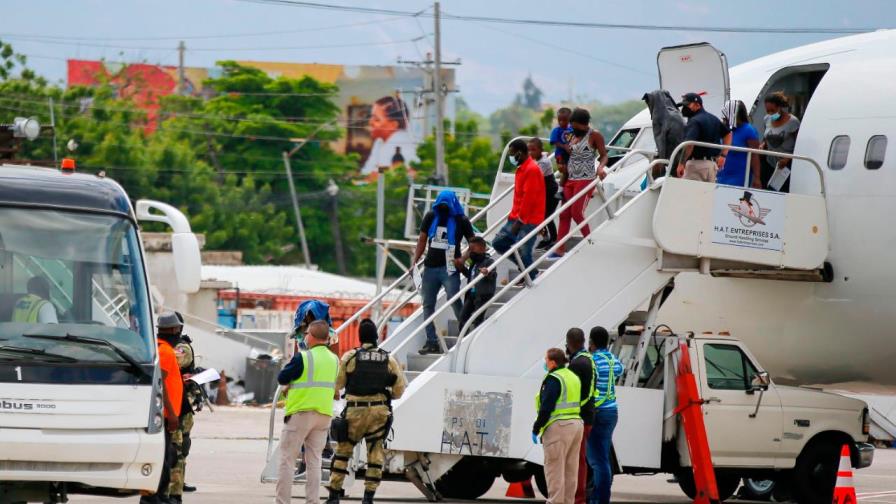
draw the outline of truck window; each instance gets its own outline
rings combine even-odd
[[[708,386],[713,389],[728,390],[748,390],[753,376],[757,374],[757,370],[738,346],[723,344],[707,344],[703,346],[704,353],[705,369]]]

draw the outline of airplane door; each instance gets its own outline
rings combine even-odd
[[[704,102],[704,108],[711,113],[718,116],[725,102],[730,97],[730,87],[727,58],[724,54],[708,43],[700,43],[679,46],[667,47],[660,50],[657,57],[660,87],[670,92],[674,100],[679,101],[683,93],[694,92],[700,94]]]

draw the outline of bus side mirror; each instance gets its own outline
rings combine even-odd
[[[172,228],[172,251],[174,258],[175,274],[179,290],[186,293],[194,293],[199,290],[201,278],[201,256],[198,241],[194,233],[193,234],[186,216],[176,208],[167,204],[150,200],[138,200],[136,207],[137,220],[160,222],[167,224]]]

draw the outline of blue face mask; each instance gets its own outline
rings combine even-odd
[[[777,121],[781,118],[781,116],[780,112],[777,112],[777,113],[766,115],[766,119],[772,121],[772,122]]]
[[[519,166],[519,162],[515,156],[511,156],[509,159],[511,164],[515,167]]]
[[[550,372],[550,371],[546,362],[543,363],[543,368],[545,372]]]

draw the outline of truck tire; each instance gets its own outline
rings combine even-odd
[[[801,504],[810,504],[832,501],[833,489],[839,464],[840,445],[832,440],[820,440],[811,443],[805,447],[797,459],[792,478],[792,491],[794,499]]]
[[[440,495],[450,499],[459,499],[472,500],[481,497],[492,487],[497,476],[495,469],[484,459],[476,457],[465,457],[434,483]]]
[[[719,494],[720,501],[724,501],[732,497],[740,485],[740,477],[736,475],[716,472],[717,489]],[[692,470],[689,468],[683,468],[682,470],[674,473],[680,488],[692,501],[695,497],[697,492]]]
[[[776,485],[775,480],[763,480],[751,478],[744,478],[739,497],[747,500],[766,501],[770,501]]]

